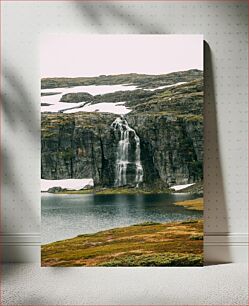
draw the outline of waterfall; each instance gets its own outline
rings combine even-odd
[[[120,133],[116,156],[115,175],[115,186],[123,186],[129,183],[135,184],[138,188],[139,183],[143,181],[143,170],[140,157],[141,152],[140,145],[140,140],[134,129],[129,126],[127,121],[122,117],[118,117],[111,125],[114,130]],[[127,168],[134,169],[134,179],[131,180],[127,179]],[[135,144],[135,152],[132,152],[131,145],[131,139],[134,138]],[[134,153],[134,156],[131,155]]]

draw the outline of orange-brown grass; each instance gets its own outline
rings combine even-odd
[[[189,266],[193,265],[198,266],[202,265],[203,261],[203,220],[190,220],[192,221],[165,223],[167,224],[149,223],[108,230],[92,234],[81,235],[71,239],[55,242],[42,246],[42,266]]]
[[[181,201],[174,203],[174,204],[178,206],[182,206],[186,208],[186,209],[193,210],[203,211],[204,201],[203,203],[203,198],[197,198],[197,199]]]

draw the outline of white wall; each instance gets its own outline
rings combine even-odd
[[[74,1],[2,1],[2,86],[3,96],[2,119],[2,148],[4,165],[1,209],[2,213],[1,225],[2,235],[1,242],[4,246],[4,260],[15,261],[39,260],[40,220],[40,112],[39,44],[40,35],[47,33],[71,33],[162,34],[203,34],[206,41],[205,48],[206,89],[205,108],[205,253],[206,261],[216,261],[225,262],[247,260],[248,233],[247,223],[247,103],[247,1],[146,1],[108,2]]]

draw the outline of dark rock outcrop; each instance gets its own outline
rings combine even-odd
[[[56,193],[65,191],[67,189],[64,189],[60,187],[52,187],[50,188],[49,188],[47,192],[50,193]]]
[[[69,103],[87,102],[89,102],[93,100],[93,96],[91,94],[84,92],[80,92],[76,93],[69,93],[65,94],[61,97],[60,102]]]

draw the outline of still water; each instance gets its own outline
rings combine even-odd
[[[64,195],[60,195],[43,193],[41,198],[42,222],[42,244],[74,237],[80,234],[92,233],[107,229],[131,225],[149,221],[160,222],[165,222],[202,217],[202,212],[198,211],[191,211],[179,206],[172,205],[177,201],[181,201],[196,198],[196,195],[184,194],[165,194],[143,195]]]

